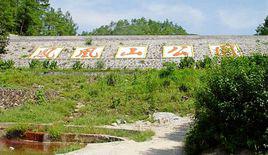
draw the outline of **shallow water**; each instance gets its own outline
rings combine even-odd
[[[4,138],[0,138],[0,155],[37,155],[41,154],[44,155],[48,155],[55,154],[54,152],[61,148],[67,147],[67,146],[71,144],[63,143],[53,143],[47,142],[49,143],[36,142],[21,140],[11,140]]]

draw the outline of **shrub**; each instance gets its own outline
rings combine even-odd
[[[167,88],[171,85],[171,81],[167,79],[162,82],[162,86],[165,88]]]
[[[112,97],[112,102],[110,106],[111,107],[109,108],[116,109],[120,106],[121,102],[120,98],[116,98]]]
[[[43,68],[48,69],[50,65],[50,61],[49,60],[45,60],[43,63]]]
[[[189,90],[188,86],[184,85],[186,84],[182,84],[179,86],[179,90],[182,92],[188,92]]]
[[[173,76],[174,74],[175,69],[176,71],[177,65],[177,64],[173,62],[167,62],[163,64],[164,68],[160,71],[159,76],[160,78],[164,78]]]
[[[115,86],[117,79],[116,81],[117,76],[114,74],[109,74],[107,77],[107,85],[110,86]]]
[[[90,96],[91,97],[96,97],[100,94],[99,93],[98,89],[90,89],[88,93]]]
[[[194,67],[195,61],[192,57],[185,57],[180,61],[179,66],[179,68],[182,69],[186,68],[190,68]]]
[[[79,62],[81,61],[76,61],[73,66],[72,68],[75,70],[79,70],[83,68],[84,64],[84,63]]]
[[[0,60],[0,69],[3,70],[14,68],[14,64],[15,64],[13,60],[5,60],[7,61]]]
[[[196,68],[200,69],[204,68],[208,68],[212,67],[213,61],[210,57],[206,56],[203,60],[200,60],[196,62]]]
[[[92,45],[92,41],[94,41],[90,38],[88,38],[85,40],[85,44],[88,45]]]
[[[197,101],[196,106],[195,122],[187,136],[186,141],[186,152],[189,154],[197,154],[209,148],[221,148],[230,153],[234,153],[240,149],[248,149],[257,153],[264,152],[268,141],[267,137],[268,107],[267,101],[268,99],[268,86],[267,88],[268,78],[267,74],[268,68],[268,56],[255,55],[251,57],[227,58],[222,58],[221,64],[218,65],[210,69],[205,79],[205,87],[199,89],[196,96]]]
[[[98,60],[96,63],[96,69],[104,69],[105,65],[105,64],[102,60]]]
[[[9,43],[8,33],[4,30],[2,26],[0,24],[0,54],[2,54],[6,53],[6,48],[5,50],[6,47]]]
[[[52,61],[50,64],[49,69],[53,70],[56,69],[57,69],[57,61]]]
[[[49,60],[45,60],[44,62],[43,60],[43,68],[45,69],[49,69],[53,70],[57,68],[57,61],[52,61],[50,62]]]
[[[17,124],[19,125],[16,125],[12,127],[5,129],[6,131],[6,136],[8,139],[17,138],[21,138],[23,137],[25,132],[27,131],[29,127],[25,125]]]
[[[35,98],[37,103],[40,104],[45,103],[46,102],[46,98],[45,94],[43,90],[37,90],[35,93]]]
[[[29,66],[31,69],[42,68],[42,62],[38,60],[32,60],[29,62]]]
[[[60,123],[56,123],[58,124],[53,124],[52,126],[48,128],[48,132],[51,139],[56,140],[58,140],[63,132],[64,130],[64,125]]]
[[[149,93],[154,91],[158,89],[160,84],[159,82],[162,80],[160,80],[149,74],[150,75],[147,75],[145,79],[146,79],[145,82],[145,86],[144,86],[147,92]]]

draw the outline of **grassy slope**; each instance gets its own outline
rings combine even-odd
[[[0,113],[0,122],[32,122],[45,123],[63,120],[65,116],[73,112],[76,103],[81,102],[86,106],[81,109],[82,116],[71,121],[71,124],[99,125],[112,123],[119,118],[123,118],[129,121],[134,121],[138,119],[147,119],[149,115],[156,111],[165,111],[177,113],[184,115],[193,112],[193,107],[194,99],[192,96],[195,87],[200,84],[199,78],[203,71],[189,69],[179,70],[175,71],[175,78],[159,78],[159,71],[154,70],[146,71],[134,71],[128,75],[123,72],[111,72],[112,76],[108,74],[101,76],[90,76],[84,75],[81,71],[74,74],[66,72],[66,74],[45,74],[40,70],[33,71],[24,69],[26,70],[10,70],[0,73],[0,87],[5,87],[29,89],[33,89],[39,86],[43,86],[44,91],[56,91],[59,95],[49,100],[45,103],[38,104],[34,102],[30,102],[20,107],[7,110]],[[178,90],[181,85],[187,86],[189,90],[185,92]],[[107,82],[109,79],[116,82],[110,82],[110,86]],[[183,95],[189,97],[189,99],[183,99]]]
[[[192,97],[196,86],[200,85],[200,78],[204,71],[200,70],[188,69],[176,70],[173,77],[159,78],[159,70],[127,71],[106,71],[104,75],[86,75],[91,71],[78,71],[74,73],[69,70],[65,70],[52,74],[46,74],[47,70],[14,69],[4,71],[0,73],[0,87],[5,87],[17,89],[34,89],[41,86],[44,92],[56,91],[58,95],[52,98],[47,98],[45,102],[30,101],[19,107],[0,111],[0,122],[37,123],[59,123],[92,126],[109,124],[113,123],[117,119],[121,118],[131,122],[141,119],[150,120],[150,115],[156,111],[164,111],[176,113],[182,115],[193,113],[194,107],[194,98]],[[80,109],[80,116],[70,120],[67,118],[74,112],[75,106],[78,102],[82,103],[86,106]],[[183,91],[179,89],[183,84],[189,90]]]

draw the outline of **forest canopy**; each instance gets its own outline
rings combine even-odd
[[[268,35],[268,15],[265,19],[263,24],[259,25],[260,26],[256,29],[257,35]]]
[[[91,32],[87,32],[83,31],[81,35],[186,35],[188,34],[185,29],[178,25],[168,20],[166,20],[163,22],[155,21],[150,19],[148,20],[144,18],[139,18],[141,19],[124,20],[120,20],[117,22],[112,22],[108,25],[105,25],[95,29]]]
[[[77,35],[77,26],[74,22],[69,12],[64,13],[60,9],[56,10],[49,5],[49,0],[0,0],[0,11],[1,9],[0,15],[1,29],[7,31],[5,32],[20,35],[25,35],[29,36],[31,35],[35,36],[40,35],[51,35],[55,36],[72,35]]]

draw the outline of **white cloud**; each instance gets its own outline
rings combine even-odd
[[[177,22],[181,23],[185,23],[193,25],[199,25],[203,24],[204,20],[205,20],[205,16],[202,11],[199,10],[190,6],[182,4],[183,3],[170,4],[166,4],[160,4],[150,5],[148,8],[149,14],[156,17],[161,16],[175,20]]]
[[[234,10],[219,10],[218,13],[219,18],[223,25],[224,25],[231,29],[246,29],[254,27],[261,23],[264,18],[263,16],[265,15],[265,11],[260,11],[245,9],[238,9]]]
[[[163,0],[157,1],[159,2],[151,1],[137,0],[131,2],[135,4],[134,6],[128,5],[128,1],[123,3],[120,9],[114,9],[116,4],[112,4],[113,0],[107,0],[97,1],[93,0],[91,1],[81,0],[77,0],[75,3],[70,0],[66,0],[62,7],[65,10],[70,10],[72,16],[76,23],[83,29],[88,26],[87,30],[97,27],[101,25],[108,24],[112,21],[116,21],[120,19],[127,19],[144,17],[149,18],[156,20],[160,20],[169,19],[181,25],[193,25],[193,27],[197,27],[203,24],[205,19],[204,14],[199,10],[188,5],[183,4],[182,2],[168,3]],[[51,0],[52,4],[58,3],[55,0]]]

